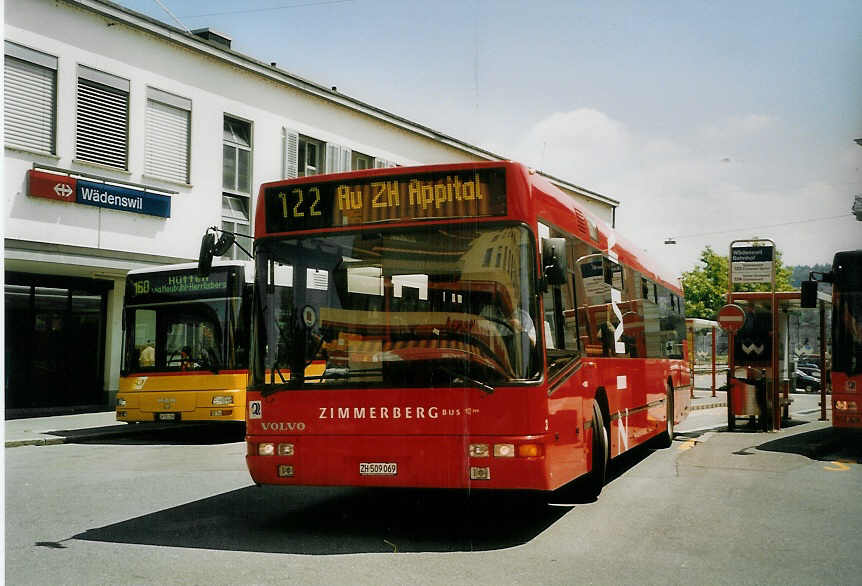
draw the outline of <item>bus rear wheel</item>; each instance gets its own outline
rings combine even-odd
[[[593,401],[592,449],[592,466],[587,478],[585,490],[586,496],[594,499],[598,497],[606,481],[607,470],[609,457],[609,446],[607,429],[604,424],[602,413],[597,401]]]
[[[671,446],[673,441],[674,410],[673,389],[669,386],[667,391],[666,408],[666,430],[659,435],[657,441],[658,448],[667,448]]]

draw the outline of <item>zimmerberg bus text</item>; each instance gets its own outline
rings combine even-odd
[[[373,407],[365,408],[353,407],[320,407],[319,419],[426,419],[437,419],[440,413],[438,407],[432,406],[427,408],[419,406],[411,406],[403,407],[393,406],[391,407]]]

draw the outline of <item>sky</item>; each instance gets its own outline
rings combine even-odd
[[[172,25],[195,29],[207,26],[232,38],[234,49],[375,106],[619,201],[616,229],[678,276],[699,265],[699,255],[706,245],[725,255],[732,240],[756,237],[774,239],[786,265],[828,263],[837,250],[862,248],[862,225],[850,212],[855,194],[862,194],[862,148],[853,141],[862,137],[862,1],[760,1],[684,2],[448,0],[247,0],[244,4],[221,0],[120,0],[120,4]]]

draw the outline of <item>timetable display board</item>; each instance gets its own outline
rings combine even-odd
[[[264,194],[267,232],[271,233],[405,221],[473,217],[504,216],[507,210],[505,168],[487,169],[366,177],[342,181],[280,185],[266,188]]]

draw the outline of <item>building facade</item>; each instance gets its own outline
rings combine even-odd
[[[7,418],[38,411],[111,407],[118,383],[122,340],[122,306],[126,272],[135,268],[196,260],[204,229],[213,225],[242,234],[251,234],[254,200],[259,183],[279,178],[363,168],[446,162],[499,160],[505,158],[438,132],[230,49],[230,39],[207,29],[191,33],[101,0],[7,0],[4,36],[5,348]],[[559,179],[548,178],[611,225],[618,202]]]

